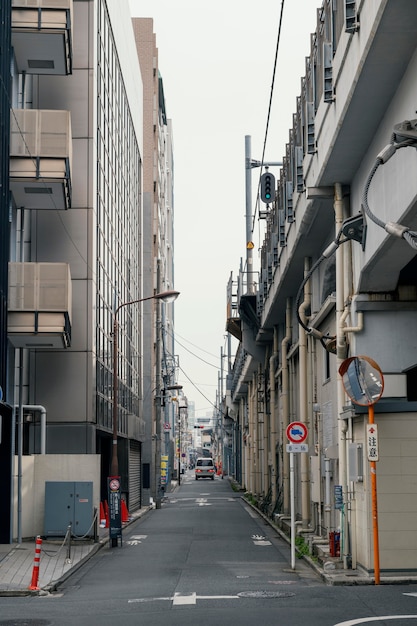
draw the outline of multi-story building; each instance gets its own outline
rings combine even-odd
[[[158,52],[152,18],[132,18],[133,25],[143,81],[143,138],[144,148],[143,171],[143,204],[144,210],[143,233],[144,272],[143,277],[144,289],[149,292],[154,288],[158,293],[172,290],[174,282],[174,246],[173,141],[172,124],[167,115],[163,84],[158,65]],[[161,424],[172,422],[174,408],[166,399],[166,388],[174,382],[176,371],[174,352],[174,329],[173,308],[158,306],[156,312],[156,318],[150,326],[152,333],[144,337],[143,408],[144,415],[152,415],[151,427],[144,449],[145,458],[150,465],[158,466],[161,453],[169,453],[162,441],[169,432],[162,429]],[[159,504],[161,485],[157,481],[152,488]],[[159,482],[159,474],[155,471],[154,478]],[[171,408],[171,417],[167,414]]]
[[[152,429],[151,415],[144,408],[145,399],[155,395],[155,378],[160,369],[155,358],[158,348],[157,317],[165,315],[172,320],[172,308],[153,296],[172,287],[172,250],[168,262],[160,263],[159,249],[152,243],[160,237],[161,222],[155,222],[154,204],[142,193],[151,189],[143,164],[157,162],[162,144],[144,146],[145,95],[130,11],[106,0],[39,0],[29,5],[25,0],[12,0],[12,66],[10,164],[11,212],[8,301],[9,358],[6,399],[18,412],[19,466],[25,454],[35,455],[41,452],[65,466],[65,454],[98,458],[99,500],[107,500],[107,478],[114,468],[114,424],[117,432],[116,455],[123,494],[131,511],[143,504],[143,486],[152,488],[158,464],[146,452]],[[158,116],[164,108],[163,99],[154,109]],[[117,389],[117,409],[112,404]]]
[[[7,368],[7,297],[10,224],[9,154],[10,118],[11,80],[10,73],[11,61],[10,46],[11,32],[11,2],[5,2],[1,8],[0,31],[0,41],[3,42],[0,58],[0,218],[0,425],[0,469],[5,482],[4,502],[10,503],[11,497],[11,478],[12,474],[11,459],[11,429],[12,415],[11,406],[6,403]],[[10,522],[9,507],[5,506],[7,514],[0,516],[0,543],[8,542],[11,533]]]
[[[415,502],[417,494],[416,346],[417,340],[416,224],[417,220],[417,132],[415,99],[417,68],[417,4],[403,0],[378,0],[372,3],[343,0],[324,0],[317,13],[317,29],[313,35],[286,149],[272,200],[264,206],[265,234],[260,257],[259,281],[254,292],[243,270],[229,285],[228,330],[240,341],[232,372],[228,375],[224,411],[228,429],[232,421],[234,469],[237,479],[278,517],[286,518],[290,510],[290,454],[287,449],[292,422],[301,422],[296,438],[307,431],[308,452],[294,453],[295,505],[298,532],[321,539],[339,531],[343,567],[362,567],[370,571],[415,571],[417,559]],[[352,356],[369,356],[382,370],[384,393],[357,404],[346,392],[339,368]],[[373,413],[379,436],[368,436]],[[373,488],[374,462],[377,469],[377,491]],[[379,520],[376,534],[374,524],[376,500]]]

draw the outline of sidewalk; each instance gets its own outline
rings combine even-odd
[[[0,544],[0,596],[12,596],[45,595],[53,591],[75,571],[79,568],[100,549],[109,545],[109,529],[100,527],[98,541],[72,541],[69,554],[68,547],[62,545],[62,540],[53,541],[43,540],[40,560],[38,590],[30,590],[35,554],[35,540],[24,542],[20,544]],[[304,555],[303,558],[327,585],[374,585],[374,580],[373,576],[364,571],[333,568],[333,563],[325,563],[322,567],[316,560]],[[417,584],[417,576],[407,572],[399,573],[389,576],[381,575],[380,584]],[[152,505],[141,509],[130,515],[127,523],[123,524],[123,529],[150,511]],[[265,519],[287,543],[289,538],[281,532],[273,522],[246,500],[244,501]],[[177,486],[176,482],[170,491],[174,491]]]
[[[59,582],[63,582],[66,578],[80,567],[100,549],[109,544],[109,529],[99,527],[97,543],[93,539],[83,540],[72,540],[70,547],[62,544],[63,540],[42,540],[37,590],[30,590],[35,554],[36,540],[10,544],[0,544],[0,596],[18,596],[46,594],[54,590]],[[148,512],[153,507],[147,506],[129,516],[129,521],[123,524],[123,529]]]

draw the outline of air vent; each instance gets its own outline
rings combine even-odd
[[[53,60],[40,60],[42,59],[36,60],[28,59],[27,64],[28,62],[28,67],[31,69],[54,69],[55,65]]]
[[[313,154],[316,152],[315,139],[315,126],[314,103],[312,102],[307,102],[306,105],[307,129],[307,151],[309,154]]]
[[[324,102],[329,103],[333,102],[334,98],[333,83],[333,69],[332,64],[333,52],[332,43],[326,41],[323,45],[323,62],[324,84]]]
[[[27,194],[52,194],[53,192],[52,188],[48,187],[25,187],[23,191]]]
[[[356,33],[359,29],[359,20],[356,7],[356,0],[345,0],[345,31],[349,33]]]

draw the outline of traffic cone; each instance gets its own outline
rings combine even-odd
[[[102,502],[100,502],[100,527],[102,528],[106,528],[106,514],[105,516],[104,506]]]
[[[41,537],[37,535],[36,539],[35,552],[34,562],[33,566],[32,573],[31,583],[28,588],[30,590],[39,590],[38,584],[39,574],[40,560],[42,541]]]
[[[122,519],[122,523],[125,523],[129,521],[129,515],[126,503],[124,499],[122,499],[121,502],[121,509]]]

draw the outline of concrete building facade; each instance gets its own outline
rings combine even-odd
[[[153,299],[142,303],[161,291],[173,288],[173,248],[167,262],[160,263],[160,247],[154,243],[160,236],[161,221],[155,221],[155,207],[143,190],[151,191],[148,163],[157,163],[162,142],[145,146],[147,103],[138,52],[146,53],[146,45],[138,51],[129,10],[107,0],[40,0],[33,6],[24,1],[12,0],[11,5],[10,187],[10,253],[8,257],[8,371],[4,398],[8,406],[16,407],[17,422],[15,446],[20,460],[23,454],[83,454],[100,456],[99,488],[101,501],[107,499],[107,478],[110,474],[113,444],[113,389],[117,384],[117,452],[122,494],[132,511],[144,504],[144,491],[155,489],[156,462],[147,451],[155,425],[148,398],[155,396],[155,381],[160,368],[155,358],[158,348],[157,319],[161,315],[173,319],[172,306]],[[164,163],[171,151],[168,121],[164,120]],[[118,315],[117,355],[114,351],[114,311],[123,303]],[[157,182],[164,181],[166,166]],[[158,103],[153,113],[161,115]]]
[[[344,567],[386,572],[415,571],[417,567],[417,484],[416,323],[417,319],[415,231],[417,218],[416,133],[417,6],[405,0],[378,0],[373,3],[324,0],[317,12],[317,29],[311,39],[311,45],[281,168],[278,173],[272,201],[264,206],[265,231],[256,290],[252,290],[245,267],[229,282],[227,329],[239,342],[232,372],[228,374],[223,410],[225,428],[233,434],[232,472],[269,514],[284,521],[290,510],[290,455],[287,449],[289,425],[299,421],[308,432],[308,452],[295,454],[295,504],[298,530],[312,546],[340,532],[340,559]],[[373,403],[356,404],[346,392],[339,370],[349,357],[370,357],[382,370],[383,395]],[[376,451],[379,549],[375,545],[372,454]],[[378,433],[370,449],[368,425],[370,418],[371,405]]]

